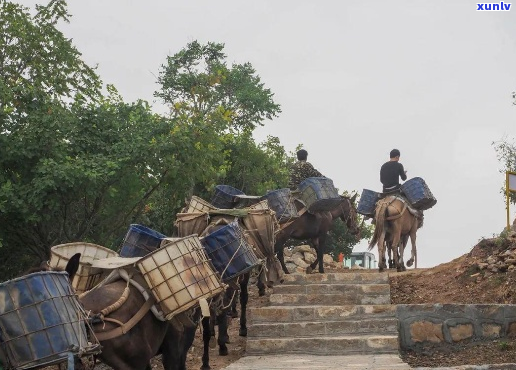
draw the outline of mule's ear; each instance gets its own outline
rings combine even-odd
[[[77,271],[78,271],[81,254],[82,253],[77,253],[71,257],[66,266],[65,271],[68,273],[70,281],[74,279],[73,278]]]
[[[350,200],[353,204],[354,203],[358,194],[359,193],[355,193],[351,198]]]

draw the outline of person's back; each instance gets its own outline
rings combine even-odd
[[[400,185],[399,179],[401,178],[404,182],[407,178],[406,173],[403,166],[399,161],[400,155],[400,151],[394,148],[390,153],[390,160],[382,165],[380,171],[380,180],[383,186],[383,192],[390,192],[399,189]]]
[[[307,156],[308,154],[306,150],[302,149],[297,152],[298,161],[291,166],[290,171],[290,177],[288,186],[291,190],[295,190],[299,184],[307,178],[312,177],[322,177],[324,176],[311,165],[307,160]]]

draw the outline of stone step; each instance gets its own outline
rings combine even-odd
[[[342,336],[332,337],[322,336],[306,338],[254,338],[248,337],[246,347],[246,355],[286,354],[331,355],[370,354],[391,353],[398,353],[398,335],[363,335],[361,336]]]
[[[367,284],[363,285],[359,284],[342,284],[338,283],[330,284],[320,284],[298,285],[292,285],[284,283],[282,285],[278,285],[273,288],[273,294],[339,294],[337,295],[345,294],[366,295],[390,295],[390,286],[387,284]]]
[[[248,336],[254,338],[281,338],[292,337],[296,338],[307,337],[332,336],[353,335],[355,336],[369,334],[384,335],[386,334],[397,335],[397,318],[371,318],[366,320],[354,320],[332,321],[315,322],[309,321],[286,323],[272,323],[254,324],[249,327]]]
[[[373,272],[367,273],[342,273],[308,274],[310,275],[302,274],[288,274],[284,275],[284,284],[290,285],[295,284],[301,285],[312,284],[363,284],[361,285],[370,284],[389,284],[389,279],[388,274]]]
[[[336,321],[348,319],[353,320],[363,319],[368,320],[372,318],[395,318],[396,314],[396,305],[384,304],[386,305],[343,305],[337,306],[333,305],[323,306],[269,306],[249,309],[249,321],[251,324],[260,323],[298,322],[309,321],[315,322],[330,321]]]
[[[272,294],[269,298],[271,305],[296,306],[317,305],[321,306],[348,305],[384,305],[390,303],[390,293],[378,294],[365,294],[350,291],[339,294]]]

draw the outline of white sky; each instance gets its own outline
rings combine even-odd
[[[309,153],[309,161],[342,190],[380,190],[379,167],[387,160],[390,149],[398,148],[409,177],[423,177],[438,200],[437,206],[425,212],[425,225],[418,233],[418,267],[431,267],[467,253],[482,238],[498,234],[506,224],[505,202],[500,190],[504,180],[492,143],[505,137],[515,138],[516,106],[512,105],[511,93],[516,89],[516,7],[508,12],[476,12],[476,1],[443,0],[377,1],[240,0],[197,1],[68,0],[72,23],[61,28],[83,54],[84,61],[97,67],[103,82],[114,84],[128,102],[142,97],[152,103],[160,64],[191,41],[224,43],[229,63],[250,62],[282,108],[283,114],[255,132],[260,142],[268,135],[276,135],[290,152],[301,142]],[[29,6],[45,1],[23,0],[22,4]],[[365,250],[368,243],[364,242],[354,250]],[[511,209],[511,223],[516,211],[514,205]],[[164,111],[156,102],[155,111]]]

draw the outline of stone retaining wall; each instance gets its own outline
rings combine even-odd
[[[497,338],[516,337],[516,305],[507,305],[485,304],[481,305],[445,304],[421,304],[419,305],[397,305],[396,315],[398,320],[398,326],[400,342],[400,347],[404,349],[411,348],[419,344],[430,343],[436,344],[455,343],[467,340],[491,340]]]

